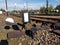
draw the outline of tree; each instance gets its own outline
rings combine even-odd
[[[57,5],[55,9],[55,10],[59,10],[59,14],[60,12],[60,5]]]
[[[1,8],[0,11],[6,12],[5,11],[5,10]]]
[[[48,8],[48,11],[50,11],[54,10],[53,6],[51,4]]]
[[[45,7],[41,7],[40,9],[40,13],[45,14],[47,14],[45,13],[51,14],[51,11],[55,10],[54,9],[52,5],[51,4],[48,8],[48,13],[47,10]]]
[[[45,14],[46,12],[46,8],[45,7],[41,7],[40,9],[40,13],[41,13]]]
[[[54,9],[54,8],[51,4],[48,8],[48,14],[52,14]]]

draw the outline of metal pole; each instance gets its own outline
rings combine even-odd
[[[5,0],[6,8],[6,12],[8,17],[8,9],[7,4],[7,0]]]
[[[28,1],[25,0],[24,7],[24,11],[25,9],[27,13],[28,11]]]
[[[28,1],[26,1],[26,7],[27,5],[26,9],[27,7],[27,13],[28,11]]]
[[[15,9],[16,11],[16,6],[17,4],[15,2],[14,6],[15,4]]]
[[[48,14],[48,0],[46,0],[46,14]]]

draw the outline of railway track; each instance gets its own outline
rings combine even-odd
[[[50,19],[60,20],[60,16],[46,16],[34,15],[35,16],[31,15],[31,17],[39,18]]]
[[[55,17],[54,15],[54,17],[50,16],[51,17],[47,16],[41,16],[41,17],[37,15],[36,17],[36,15],[32,16],[31,14],[30,19],[30,21],[31,19],[33,23],[33,20],[37,22],[37,21],[40,22],[48,22],[52,24],[53,23],[57,23],[55,24],[59,23],[60,23],[60,22],[58,22],[60,18],[59,19],[60,16]],[[25,35],[25,32],[16,31],[14,32],[9,32],[7,36],[9,39],[12,38],[21,37],[19,36]],[[60,37],[60,30],[55,30],[51,33],[55,33],[57,35],[58,33]],[[21,16],[13,15],[11,15],[19,18],[21,18]],[[58,19],[56,21],[54,19]],[[14,34],[17,33],[17,35]],[[59,18],[57,18],[57,17],[58,17]]]
[[[60,16],[46,16],[34,15],[30,15],[30,21],[34,22],[32,21],[39,22],[44,22],[53,23],[60,24]],[[17,17],[22,18],[22,16],[12,15],[13,16]]]
[[[46,22],[53,23],[57,23],[58,21],[46,19],[36,18],[31,17],[32,22],[33,21],[40,22],[38,21],[42,22]]]
[[[55,23],[56,22],[60,22],[60,16],[46,16],[34,15],[30,15],[30,20],[36,20],[40,21],[51,22]],[[20,18],[22,18],[22,16],[12,15]]]
[[[33,19],[37,20],[42,19],[44,19],[40,21],[51,22],[56,23],[60,22],[60,16],[45,16],[33,15],[35,16],[31,15],[30,17],[33,17],[31,19],[35,18]]]
[[[48,25],[49,23],[53,24],[54,23],[53,28],[54,28],[54,32],[52,33],[59,34],[60,37],[60,33],[59,32],[60,32],[59,28],[58,30],[55,30],[56,27],[60,27],[60,16],[39,16],[39,15],[30,15],[30,19],[32,22],[35,21],[35,22],[39,23],[39,22],[48,22]],[[16,15],[16,17],[19,17],[20,18],[21,16],[18,16]],[[58,24],[57,26],[55,25]],[[15,15],[14,15],[15,16]],[[59,25],[59,26],[58,26]]]

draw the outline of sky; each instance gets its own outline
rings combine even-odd
[[[42,6],[46,7],[46,0],[7,0],[8,8],[8,10],[20,10],[27,9],[28,7],[29,11],[31,9],[40,9],[40,7],[44,7]],[[55,7],[60,4],[60,0],[48,0],[49,2],[49,6],[52,5],[54,6],[52,7]],[[5,4],[5,0],[0,0],[0,8],[6,9]],[[27,7],[27,5],[28,5],[28,6]]]

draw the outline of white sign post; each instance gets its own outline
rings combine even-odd
[[[29,17],[28,13],[24,13],[24,22],[29,22]]]
[[[23,23],[28,23],[30,21],[30,17],[28,11],[27,13],[23,13],[22,17],[23,21],[22,19]]]
[[[25,24],[29,22],[30,22],[30,17],[28,12],[24,13],[23,12],[22,18],[23,24],[23,28],[25,28]]]

